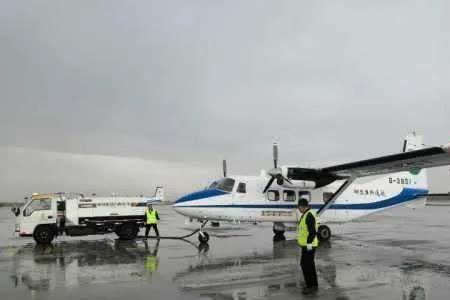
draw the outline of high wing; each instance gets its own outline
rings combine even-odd
[[[352,178],[385,174],[403,171],[417,171],[421,169],[441,166],[450,165],[450,144],[442,147],[433,147],[385,156],[364,160],[337,165],[320,169],[321,173],[332,175],[337,177]]]
[[[317,212],[319,216],[324,213],[351,184],[356,178],[361,177],[394,173],[404,171],[418,172],[422,169],[441,166],[450,165],[450,144],[442,147],[433,147],[395,154],[364,160],[337,165],[319,169],[292,168],[288,168],[287,173],[287,178],[295,180],[311,180],[316,182],[316,187],[322,186],[337,180],[345,180],[338,190],[332,196]]]

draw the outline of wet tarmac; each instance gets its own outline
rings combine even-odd
[[[331,242],[322,244],[318,250],[317,257],[320,291],[316,296],[302,297],[301,290],[303,281],[298,265],[300,259],[293,232],[286,234],[287,241],[273,243],[271,224],[261,225],[244,224],[238,225],[223,224],[217,228],[208,228],[211,238],[209,245],[199,245],[194,235],[189,242],[176,240],[120,242],[115,235],[92,236],[83,238],[67,237],[58,238],[51,247],[37,247],[32,240],[13,236],[14,220],[8,209],[0,209],[0,289],[1,299],[168,299],[313,299],[449,299],[450,291],[450,207],[428,207],[417,205],[397,208],[353,223],[331,226],[335,235]],[[183,218],[167,207],[158,207],[162,219],[160,230],[163,235],[181,235],[188,232]]]

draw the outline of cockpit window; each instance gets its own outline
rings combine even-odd
[[[230,178],[222,178],[216,182],[215,188],[226,192],[232,192],[235,182],[235,180]]]
[[[211,189],[217,188],[216,187],[217,185],[217,181],[215,181],[208,187]]]

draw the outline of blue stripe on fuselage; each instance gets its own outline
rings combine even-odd
[[[216,189],[206,189],[196,192],[192,193],[182,197],[174,202],[177,203],[187,202],[190,201],[204,199],[212,197],[219,196],[227,194],[226,192]]]
[[[404,188],[401,193],[393,197],[384,200],[368,203],[335,204],[331,205],[330,209],[366,210],[371,210],[380,209],[396,205],[416,199],[425,196],[428,192],[428,190],[422,189],[418,189]],[[207,205],[203,205],[178,205],[176,206],[186,208],[190,207],[195,208],[225,208],[229,207],[238,208],[258,208],[289,209],[296,208],[296,204],[243,204]],[[196,194],[196,196],[189,200],[183,200],[185,196],[176,202],[177,203],[202,199],[197,197],[199,193],[206,192],[207,190],[188,195],[186,197],[187,197]],[[311,203],[311,207],[314,209],[318,209],[324,205],[322,204]],[[221,195],[226,194],[225,192],[219,191]],[[207,197],[213,197],[212,195]]]

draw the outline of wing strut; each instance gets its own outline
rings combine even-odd
[[[338,189],[326,203],[317,211],[317,215],[320,217],[326,210],[332,206],[337,199],[353,182],[356,178],[357,177],[349,177]]]

